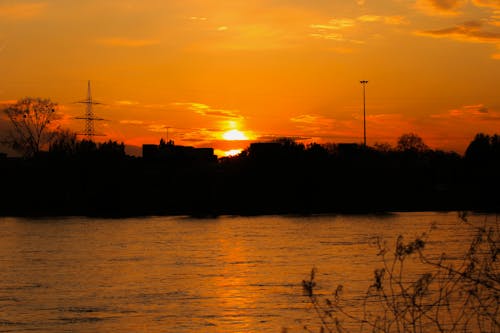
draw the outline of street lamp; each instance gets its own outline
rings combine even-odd
[[[364,137],[364,147],[366,147],[366,90],[366,84],[369,82],[366,80],[361,80],[360,83],[362,84],[363,88],[363,119]]]

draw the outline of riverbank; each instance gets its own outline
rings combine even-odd
[[[234,158],[208,161],[176,160],[151,160],[126,156],[79,156],[63,158],[51,155],[34,159],[0,159],[1,188],[0,193],[0,216],[94,216],[119,217],[165,215],[184,215],[206,217],[229,215],[251,216],[281,214],[297,214],[378,213],[398,211],[475,211],[500,212],[500,200],[498,193],[500,178],[498,162],[470,161],[451,153],[434,152],[416,153],[384,153],[372,150],[360,150],[350,154],[332,154],[311,148],[298,153],[278,150],[279,154],[248,153]]]

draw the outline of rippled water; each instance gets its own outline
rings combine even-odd
[[[365,291],[378,263],[377,250],[373,245],[374,237],[380,236],[392,243],[399,234],[414,237],[429,229],[431,223],[436,223],[437,229],[432,232],[428,253],[438,255],[444,251],[453,256],[462,253],[471,235],[454,213],[406,213],[380,216],[258,217],[223,217],[215,219],[195,219],[180,217],[154,217],[112,220],[108,219],[76,218],[38,219],[0,218],[0,332],[137,332],[280,332],[283,327],[299,332],[301,326],[314,318],[310,305],[302,292],[301,281],[307,277],[313,266],[317,268],[319,288],[324,291],[333,291],[338,283],[344,284],[348,294],[356,295]],[[485,216],[474,216],[472,220],[483,221]]]

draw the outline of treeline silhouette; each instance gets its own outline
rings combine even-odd
[[[303,144],[287,138],[264,143],[253,143],[238,156],[218,159],[204,158],[192,158],[195,150],[162,141],[156,148],[158,153],[140,157],[126,156],[124,144],[112,141],[97,144],[91,141],[77,140],[75,136],[68,132],[60,134],[52,143],[49,150],[29,158],[0,158],[0,174],[2,178],[0,215],[72,215],[121,216],[183,214],[195,216],[278,214],[354,213],[399,211],[460,210],[499,211],[500,205],[498,193],[500,186],[500,135],[477,134],[462,157],[456,153],[429,149],[417,134],[402,135],[397,146],[379,145],[368,147],[357,144]]]

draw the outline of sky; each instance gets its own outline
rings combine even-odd
[[[219,157],[237,152],[255,141],[264,141],[283,136],[295,138],[305,143],[363,142],[363,91],[359,80],[366,80],[366,106],[367,144],[388,143],[394,145],[402,133],[417,132],[431,148],[463,152],[476,133],[499,133],[500,127],[500,0],[160,0],[0,0],[0,104],[6,105],[26,96],[49,98],[59,104],[60,125],[79,133],[83,132],[84,122],[75,118],[84,114],[84,105],[75,103],[86,98],[87,82],[91,81],[93,98],[103,104],[94,107],[95,115],[107,119],[94,124],[100,140],[118,140],[134,146],[159,142],[160,138],[173,139],[175,144],[215,148]],[[9,129],[5,115],[0,115],[0,135]]]

